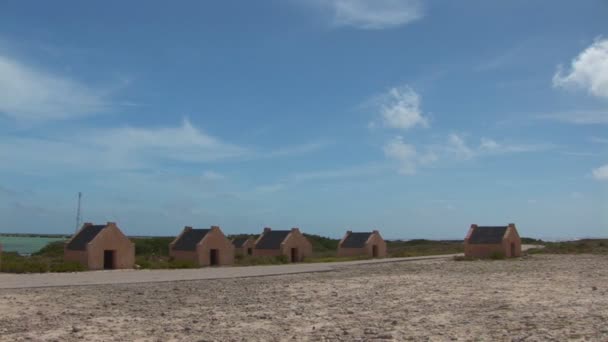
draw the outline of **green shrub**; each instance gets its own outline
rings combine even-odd
[[[495,251],[497,252],[492,252],[489,257],[492,260],[501,260],[505,259],[505,254],[503,252]]]
[[[168,256],[169,252],[169,244],[175,239],[172,237],[146,237],[144,238],[134,238],[130,239],[135,243],[135,251],[136,255],[149,255],[164,256]]]
[[[240,266],[263,265],[273,265],[284,264],[289,263],[289,258],[286,256],[273,256],[275,257],[267,256],[261,256],[257,257],[249,256],[244,256],[239,259],[235,259],[235,264]]]
[[[191,261],[176,260],[172,260],[168,262],[168,268],[173,269],[184,269],[195,268],[199,268],[199,267],[196,263]]]
[[[464,256],[460,255],[462,256],[454,256],[453,260],[456,261],[472,261],[476,260],[475,258],[468,256]]]
[[[361,260],[365,260],[372,259],[368,256],[358,256],[346,257],[330,256],[326,256],[324,257],[309,257],[305,258],[303,262],[310,263],[316,263],[337,262],[352,261]]]
[[[34,256],[41,256],[55,258],[63,258],[65,241],[53,241],[55,242],[50,242],[37,252],[32,254]]]
[[[49,265],[45,262],[36,258],[26,257],[21,258],[23,259],[14,259],[8,258],[8,260],[3,259],[0,266],[0,271],[8,273],[43,273],[48,271]]]
[[[49,270],[51,272],[79,272],[84,271],[86,270],[84,266],[78,262],[68,261],[62,261],[64,262],[54,263],[50,265]]]

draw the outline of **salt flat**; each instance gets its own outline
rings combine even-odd
[[[458,262],[448,258],[386,263],[344,265],[329,272],[305,273],[263,277],[166,282],[0,290],[0,341],[263,341],[308,340],[361,341],[374,340],[428,340],[432,341],[461,340],[504,341],[573,340],[608,341],[608,258],[604,256],[582,255],[534,255],[515,260]]]

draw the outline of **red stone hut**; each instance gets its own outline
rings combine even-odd
[[[236,238],[232,240],[232,243],[235,248],[235,255],[246,255],[251,256],[253,255],[253,251],[255,244],[255,240],[254,240],[250,238]]]
[[[170,256],[176,260],[191,261],[202,267],[205,266],[213,266],[232,265],[234,262],[234,247],[230,241],[226,237],[218,226],[213,226],[209,229],[194,229],[191,227],[185,227],[181,234],[169,245]]]
[[[312,245],[304,235],[300,231],[297,227],[290,230],[273,230],[270,228],[264,228],[263,234],[256,240],[253,252],[253,256],[279,256],[283,255],[287,257],[290,262],[301,262],[306,257],[312,256]]]
[[[465,256],[480,258],[486,258],[495,255],[499,255],[507,257],[517,257],[521,256],[521,240],[514,223],[512,223],[507,226],[480,226],[472,224],[464,241],[464,246]]]
[[[387,251],[386,243],[376,229],[371,232],[357,232],[347,231],[345,235],[339,243],[338,246],[338,251],[337,255],[340,257],[365,256],[376,258],[377,257],[386,257]]]
[[[126,269],[133,268],[135,257],[135,250],[134,243],[126,236],[121,231],[114,222],[109,222],[104,225],[95,225],[91,223],[85,223],[81,229],[67,242],[64,248],[64,260],[79,262],[90,270],[113,269]]]

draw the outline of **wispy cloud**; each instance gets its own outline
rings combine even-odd
[[[375,97],[370,103],[379,117],[383,126],[390,128],[407,130],[416,126],[429,127],[428,119],[423,114],[421,108],[421,96],[408,86],[391,88],[387,93]],[[371,121],[370,127],[374,127],[377,125],[375,121]]]
[[[403,137],[398,136],[390,140],[384,145],[383,150],[386,157],[392,160],[397,161],[399,165],[398,172],[405,175],[411,175],[416,173],[419,168],[426,166],[445,160],[452,160],[465,161],[495,155],[535,152],[544,151],[556,147],[552,144],[543,143],[539,144],[515,144],[504,142],[499,142],[495,140],[487,138],[481,138],[478,144],[470,144],[466,140],[463,134],[450,133],[445,142],[437,144],[432,144],[421,149],[413,144],[409,144],[404,141]],[[421,150],[425,151],[424,153],[418,152]]]
[[[0,114],[22,121],[35,121],[58,120],[79,117],[107,109],[109,105],[101,91],[89,87],[77,81],[64,76],[57,75],[41,69],[32,67],[3,55],[0,55]]]
[[[573,111],[569,112],[552,113],[539,115],[538,114],[537,119],[550,120],[566,123],[580,125],[608,124],[608,111]]]
[[[322,149],[326,147],[332,143],[327,140],[320,140],[297,145],[283,146],[267,152],[261,154],[268,158],[287,156],[299,155],[314,152]]]
[[[264,151],[254,147],[240,145],[228,142],[207,133],[192,124],[188,119],[184,119],[178,126],[140,127],[127,126],[107,128],[82,128],[78,134],[67,136],[60,131],[41,138],[4,135],[0,139],[0,169],[19,168],[23,170],[80,170],[84,169],[109,170],[153,169],[160,165],[177,162],[193,164],[199,164],[224,161],[238,161],[271,158],[285,158],[315,151],[326,145],[319,143],[313,143],[283,147],[277,150]],[[218,178],[222,176],[209,171],[203,176],[207,178]]]
[[[403,137],[397,136],[384,145],[383,150],[386,157],[399,163],[398,172],[405,175],[410,175],[415,174],[418,166],[431,163],[437,160],[437,156],[431,152],[424,154],[419,153],[414,145],[405,143]]]
[[[315,170],[295,173],[287,178],[291,181],[300,182],[320,180],[326,180],[348,178],[366,176],[374,174],[386,169],[385,166],[377,164],[365,164],[363,165],[359,165],[341,168],[325,170]]]
[[[274,183],[261,185],[254,188],[254,191],[260,193],[272,193],[284,190],[295,185],[310,182],[334,181],[339,180],[354,179],[374,175],[389,170],[389,166],[384,164],[370,163],[371,164],[355,165],[341,168],[310,170],[294,173],[281,178]]]
[[[599,167],[592,170],[592,174],[595,179],[601,181],[608,181],[608,164]]]
[[[581,52],[578,56],[573,59],[569,70],[564,71],[562,66],[560,66],[553,78],[553,85],[556,87],[568,87],[581,88],[586,90],[591,94],[598,97],[608,98],[608,39],[596,39],[594,43]]]
[[[410,23],[423,17],[424,11],[421,1],[417,0],[324,0],[310,1],[306,0],[305,4],[311,4],[321,9],[321,10],[330,12],[332,19],[332,25],[336,27],[351,27],[359,29],[376,30],[394,28]]]
[[[504,67],[515,62],[517,60],[523,49],[523,45],[520,45],[503,52],[502,54],[496,55],[487,59],[482,61],[472,68],[474,71],[481,72],[490,71],[503,68]]]
[[[204,132],[192,125],[188,119],[184,119],[181,125],[176,127],[142,128],[128,126],[101,131],[92,136],[87,133],[87,137],[81,137],[82,140],[90,141],[104,150],[116,154],[127,154],[133,157],[146,158],[153,158],[157,157],[186,162],[203,162],[241,157],[249,153],[247,148],[225,142]]]
[[[589,141],[596,143],[603,144],[608,144],[608,138],[596,137],[594,136],[589,138]]]

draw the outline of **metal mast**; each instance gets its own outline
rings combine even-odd
[[[79,232],[78,231],[80,227],[81,215],[81,201],[82,193],[80,192],[78,192],[78,201],[77,210],[76,221],[76,225],[75,232]]]

